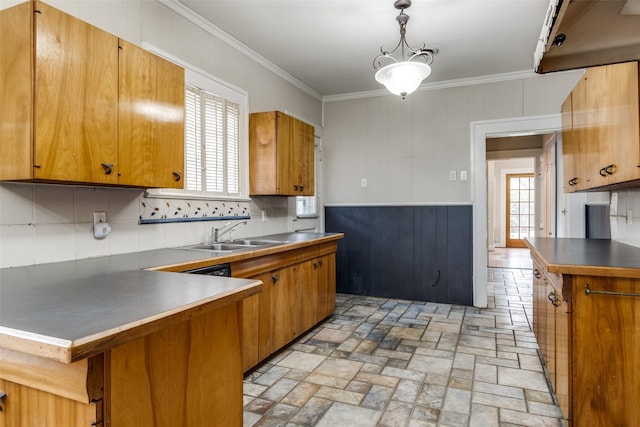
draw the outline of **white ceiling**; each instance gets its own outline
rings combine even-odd
[[[395,18],[399,12],[391,0],[178,0],[184,5],[323,96],[378,90],[382,88],[374,79],[373,60],[382,45],[388,51],[399,41],[399,28]],[[407,27],[407,40],[410,45],[417,47],[423,44],[440,49],[432,66],[433,71],[426,83],[528,71],[533,70],[533,55],[549,0],[413,0],[413,5],[405,11],[411,17]]]

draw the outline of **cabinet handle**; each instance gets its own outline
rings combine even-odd
[[[178,182],[179,181],[182,179],[182,173],[174,171],[173,170],[174,181]]]
[[[568,181],[568,183],[570,186],[574,186],[578,184],[577,183],[578,178],[576,177],[572,178],[572,179]]]
[[[314,270],[315,269],[319,268],[318,267],[318,263],[313,263]]]
[[[6,392],[0,391],[0,412],[4,410],[3,409],[2,404],[6,401],[7,397],[7,396]]]
[[[294,185],[294,190],[297,191],[298,191],[298,187],[299,189],[298,185]]]
[[[319,262],[319,266],[322,267],[323,265],[323,260],[320,260]]]
[[[614,174],[616,172],[615,169],[615,165],[612,164],[604,168],[606,173],[610,175]]]
[[[605,167],[604,167],[600,169],[599,174],[604,177],[607,176],[607,172]]]
[[[105,175],[109,175],[112,173],[114,164],[113,166],[113,164],[104,163],[105,162],[101,163],[102,168],[103,167]]]
[[[301,192],[304,190],[304,186],[300,186],[299,189]]]
[[[560,305],[560,301],[556,294],[553,291],[548,294],[548,298],[555,307],[557,307]]]
[[[273,284],[275,284],[279,279],[279,275],[278,273],[274,273],[273,275],[272,273],[271,279]]]
[[[533,273],[536,278],[539,279],[542,277],[542,276],[538,269],[534,269]]]

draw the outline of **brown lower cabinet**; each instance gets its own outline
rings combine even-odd
[[[72,363],[65,363],[0,348],[0,389],[8,396],[0,404],[0,427],[6,427],[145,426],[161,427],[196,426],[242,426],[242,377],[238,320],[240,304],[234,302],[118,346],[92,357]]]
[[[330,315],[335,309],[336,284],[335,263],[337,243],[332,241],[293,250],[231,263],[231,268],[233,277],[258,279],[264,283],[263,292],[245,299],[243,303],[242,318],[242,366],[244,371],[249,370]]]
[[[533,327],[547,371],[552,386],[568,427],[593,427],[628,426],[637,425],[640,418],[640,407],[636,403],[640,397],[640,370],[637,366],[637,358],[640,353],[640,298],[636,295],[640,289],[640,279],[548,273],[544,261],[533,256],[534,273],[533,290]]]

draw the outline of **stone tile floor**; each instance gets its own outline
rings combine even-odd
[[[531,311],[531,269],[490,268],[488,282],[489,307],[485,310],[464,306],[338,294],[336,313],[247,376],[244,383],[244,426],[394,426],[470,426],[562,426],[560,410],[553,402],[537,352],[537,344],[530,327]]]

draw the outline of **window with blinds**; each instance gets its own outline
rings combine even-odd
[[[191,85],[186,84],[185,107],[185,189],[190,193],[197,193],[213,196],[239,197],[241,193],[240,184],[240,109],[238,104]]]

